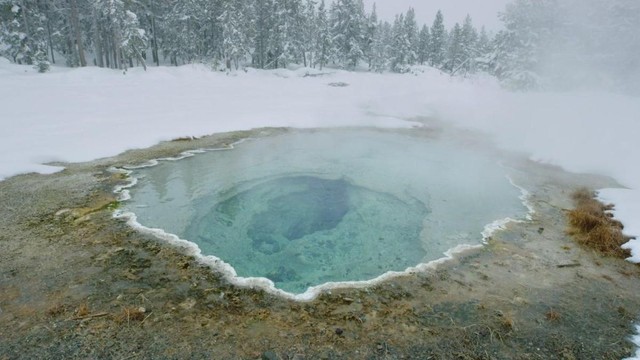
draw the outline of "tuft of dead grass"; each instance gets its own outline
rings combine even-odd
[[[55,317],[64,314],[67,310],[67,306],[63,304],[55,304],[47,309],[46,314],[51,317]]]
[[[583,246],[593,249],[604,255],[622,258],[630,257],[630,252],[620,247],[631,239],[624,235],[622,231],[624,227],[621,222],[613,218],[612,214],[608,212],[615,207],[611,204],[604,204],[597,200],[595,191],[583,188],[573,192],[572,197],[575,205],[575,209],[569,211],[567,215],[569,228],[567,233],[573,236],[576,241]]]
[[[76,309],[74,313],[75,313],[76,317],[84,317],[89,315],[90,314],[90,310],[88,305],[87,303],[83,303],[77,308]]]
[[[131,322],[141,322],[145,320],[146,310],[142,307],[125,307],[120,314],[115,317],[115,320],[119,323],[125,323],[129,324]]]
[[[545,313],[545,317],[548,321],[553,322],[560,320],[561,316],[559,312],[552,310],[554,309],[551,309]]]

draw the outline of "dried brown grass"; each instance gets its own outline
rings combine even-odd
[[[90,310],[88,305],[87,303],[83,303],[83,304],[76,308],[75,312],[74,312],[77,317],[82,317],[86,316],[90,314]]]
[[[121,310],[123,311],[114,318],[119,323],[141,322],[145,319],[145,315],[146,311],[143,307],[126,307]]]
[[[595,250],[603,255],[624,258],[630,256],[629,251],[621,248],[621,245],[627,242],[630,238],[624,235],[622,231],[624,227],[621,222],[613,218],[612,214],[607,211],[613,210],[613,205],[609,204],[603,204],[595,198],[596,192],[583,188],[573,192],[572,197],[576,208],[568,212],[568,222],[569,226],[568,233],[573,236],[578,243],[584,246]]]
[[[560,320],[561,316],[560,313],[557,312],[552,309],[551,309],[545,313],[545,317],[548,321],[553,322]]]

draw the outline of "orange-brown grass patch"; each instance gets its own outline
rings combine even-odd
[[[560,320],[561,316],[560,313],[557,312],[552,309],[545,313],[545,315],[546,319],[551,322],[554,322]]]
[[[595,198],[595,192],[587,189],[580,189],[571,194],[575,205],[575,209],[568,211],[568,217],[569,227],[568,232],[580,244],[607,256],[612,256],[622,258],[630,257],[630,252],[620,247],[630,239],[622,233],[623,227],[622,223],[617,220],[613,219],[612,213],[607,212],[613,209],[613,205],[603,204]]]
[[[63,304],[57,304],[48,308],[46,312],[47,315],[53,317],[58,316],[65,313],[67,310],[67,306]]]
[[[82,303],[75,311],[75,315],[78,317],[84,317],[89,315],[90,314],[90,310],[87,303]]]
[[[122,323],[139,322],[143,321],[145,318],[145,309],[141,307],[125,307],[120,314],[117,315],[115,319],[118,323]]]

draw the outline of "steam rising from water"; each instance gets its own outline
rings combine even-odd
[[[136,222],[148,228],[159,228],[198,245],[197,253],[215,256],[225,262],[222,267],[233,281],[247,285],[261,284],[276,292],[301,293],[303,297],[313,296],[321,285],[328,282],[363,281],[375,279],[390,271],[400,271],[443,258],[448,251],[461,245],[479,245],[486,225],[502,219],[524,217],[526,210],[519,198],[521,192],[510,183],[503,168],[490,156],[447,141],[369,130],[347,131],[343,130],[281,135],[248,141],[231,151],[210,152],[175,162],[162,162],[156,166],[134,171],[139,183],[131,190],[132,199],[124,210],[135,213]],[[238,281],[254,277],[271,280]]]

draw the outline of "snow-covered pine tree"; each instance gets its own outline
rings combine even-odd
[[[363,39],[363,29],[365,21],[364,10],[364,6],[362,0],[337,0],[331,8],[331,18],[333,41],[335,47],[337,58],[341,65],[348,68],[355,68],[363,57],[362,43]]]
[[[382,72],[389,69],[391,65],[390,55],[391,51],[392,35],[393,31],[391,25],[387,22],[380,21],[378,24],[376,33],[373,40],[372,49],[371,70],[377,72]]]
[[[549,42],[557,26],[555,15],[557,10],[556,0],[518,0],[507,5],[505,12],[500,14],[500,18],[504,22],[506,30],[500,31],[496,37],[497,44],[492,59],[492,70],[508,87],[516,89],[534,89],[541,86],[541,80],[538,65],[544,54],[543,45]]]
[[[302,0],[286,0],[288,24],[286,37],[288,44],[287,48],[289,63],[302,64],[306,64],[305,51],[306,53],[305,34],[306,30],[305,6]]]
[[[471,17],[467,15],[462,26],[461,37],[461,53],[462,63],[459,69],[454,69],[453,72],[458,73],[463,70],[465,72],[475,72],[476,68],[476,59],[479,55],[479,51],[477,47],[478,39],[478,33],[473,24]]]
[[[421,28],[419,35],[418,54],[418,64],[423,65],[429,61],[430,57],[430,33],[428,25],[423,25],[422,30]]]
[[[430,65],[431,65],[437,68],[441,68],[445,65],[446,57],[447,33],[444,24],[444,20],[442,12],[438,10],[430,32],[431,35],[429,52],[430,54]]]
[[[315,42],[317,38],[318,29],[317,26],[317,16],[316,12],[317,6],[316,0],[306,0],[305,9],[302,19],[304,23],[303,30],[303,56],[304,66],[314,67],[315,52],[316,46]]]
[[[44,23],[46,19],[41,13],[36,1],[4,1],[0,2],[0,18],[2,21],[0,27],[0,55],[4,55],[8,58],[17,63],[22,64],[33,65],[39,72],[45,72],[49,70],[50,63],[47,56],[47,34],[44,27]]]
[[[317,54],[315,60],[316,65],[322,70],[331,60],[334,53],[331,31],[325,0],[321,0],[318,10],[316,21],[317,33],[315,43],[315,53]]]
[[[233,64],[236,70],[249,52],[249,44],[248,33],[246,25],[247,21],[245,17],[248,13],[245,1],[239,0],[226,0],[222,5],[222,14],[217,18],[222,28],[222,52],[225,65],[227,69],[231,69]]]
[[[162,32],[163,41],[160,45],[164,57],[169,59],[170,63],[177,66],[181,63],[192,63],[207,58],[219,55],[219,48],[213,46],[204,40],[204,34],[213,32],[213,27],[218,25],[217,17],[219,16],[220,10],[216,8],[217,2],[211,2],[207,0],[192,0],[186,1],[172,0],[169,6],[170,10],[164,13],[162,20],[163,25]]]
[[[275,14],[275,4],[273,0],[254,0],[254,11],[255,17],[253,21],[254,44],[253,61],[254,66],[264,69],[270,66],[272,61],[274,49],[271,48],[273,42],[270,40],[274,35],[276,23]]]
[[[403,26],[404,33],[406,37],[407,45],[407,56],[406,60],[408,65],[414,65],[418,63],[419,32],[415,14],[415,10],[413,8],[409,8],[405,16]]]
[[[102,15],[106,22],[107,40],[110,46],[109,52],[112,53],[113,67],[127,71],[126,70],[133,65],[134,59],[146,68],[145,61],[142,55],[145,51],[147,47],[147,42],[145,31],[139,27],[137,15],[127,9],[124,1],[120,0],[96,0],[95,4],[96,8]]]
[[[405,21],[404,14],[396,15],[392,29],[391,56],[391,70],[395,72],[403,73],[408,71],[408,61],[410,50],[410,43],[405,28]]]
[[[377,34],[378,28],[378,23],[377,8],[374,2],[371,13],[367,16],[366,27],[363,42],[363,52],[366,59],[367,59],[369,70],[372,70],[373,52],[374,40]]]
[[[462,29],[458,22],[456,23],[450,33],[446,61],[442,68],[452,74],[456,72],[463,63],[464,60],[463,45]]]
[[[484,72],[489,72],[491,62],[492,42],[489,35],[484,26],[483,26],[480,31],[476,45],[477,54],[474,60],[476,64],[476,70]]]

